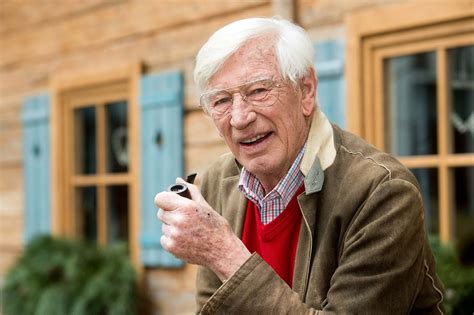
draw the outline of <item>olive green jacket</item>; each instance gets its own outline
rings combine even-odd
[[[316,314],[320,313],[387,314],[442,314],[442,286],[435,272],[435,266],[424,228],[424,212],[418,185],[413,175],[393,157],[376,149],[361,139],[330,124],[324,115],[318,110],[314,115],[305,153],[300,167],[305,177],[305,192],[297,197],[302,214],[302,222],[296,256],[292,289],[288,286],[258,254],[254,253],[239,270],[223,283],[207,268],[199,267],[197,279],[197,298],[198,310],[203,314]],[[223,155],[209,170],[202,180],[202,193],[211,206],[228,220],[235,233],[240,237],[245,216],[246,200],[237,187],[241,168],[231,154]]]

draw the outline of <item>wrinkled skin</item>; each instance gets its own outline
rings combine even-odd
[[[220,89],[239,85],[262,77],[271,79],[281,83],[282,87],[277,90],[278,94],[278,101],[270,107],[257,108],[248,105],[237,93],[234,97],[234,102],[230,115],[213,119],[217,130],[237,160],[260,180],[266,192],[270,192],[287,173],[307,137],[314,108],[314,101],[316,86],[316,80],[313,72],[301,80],[296,88],[282,78],[279,71],[275,49],[271,38],[257,38],[247,42],[230,57],[226,61],[210,79],[208,85],[209,90]],[[263,135],[267,135],[261,142],[246,146],[246,141]]]
[[[270,107],[257,108],[249,105],[236,93],[230,114],[223,117],[213,117],[216,128],[238,161],[248,170],[257,176],[267,192],[271,191],[286,174],[307,137],[314,108],[314,100],[317,82],[313,70],[301,80],[297,87],[283,81],[279,72],[273,45],[269,38],[258,38],[249,41],[233,54],[210,79],[208,89],[222,89],[239,85],[263,77],[281,82],[282,86],[278,91],[278,101]],[[196,186],[187,184],[191,193],[192,201],[170,192],[162,192],[156,195],[155,204],[159,208],[158,217],[163,223],[163,234],[161,241],[163,248],[177,257],[191,263],[208,267],[222,280],[228,279],[251,255],[243,243],[232,231],[227,221],[213,210],[205,200]],[[185,183],[180,178],[178,182]]]
[[[242,242],[233,233],[231,228],[226,220],[211,208],[205,200],[196,186],[186,183],[191,193],[192,200],[180,196],[172,192],[162,192],[156,195],[155,204],[160,208],[156,216],[163,222],[161,242],[163,248],[177,257],[193,264],[208,266],[222,280],[227,279],[250,257],[250,253]],[[185,183],[182,179],[178,179],[177,183]]]

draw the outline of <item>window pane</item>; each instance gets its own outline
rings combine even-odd
[[[438,190],[438,170],[433,168],[428,169],[413,169],[411,170],[417,179],[420,185],[423,200],[425,211],[425,225],[426,229],[429,233],[438,234],[439,232],[439,223]]]
[[[120,186],[111,186],[107,187],[108,209],[107,230],[108,236],[107,234],[108,243],[112,243],[117,241],[121,241],[128,242],[128,226],[129,222],[128,211],[128,188],[125,184]]]
[[[76,207],[75,211],[76,215],[76,228],[77,234],[87,240],[93,241],[97,241],[97,192],[96,187],[91,186],[87,187],[76,188]]]
[[[95,107],[86,107],[84,108],[76,109],[74,112],[75,131],[74,135],[75,139],[75,151],[74,155],[76,160],[75,163],[76,167],[75,172],[79,174],[92,174],[96,173],[96,111]]]
[[[436,56],[434,52],[427,52],[418,54],[387,59],[384,64],[385,78],[384,82],[385,108],[385,134],[386,150],[395,155],[403,156],[410,155],[420,155],[437,154],[437,110],[436,87]]]
[[[471,231],[474,223],[474,195],[473,191],[474,185],[474,167],[465,167],[461,168],[453,168],[454,180],[454,185],[453,190],[455,202],[456,216],[456,227],[457,237],[462,237],[464,233]]]
[[[451,134],[453,138],[452,141],[453,147],[450,149],[455,153],[470,153],[474,152],[474,46],[468,46],[452,49],[448,51],[448,58],[449,70],[451,90],[451,109],[450,118],[452,129]]]
[[[127,172],[128,168],[128,150],[127,127],[127,103],[123,101],[114,103],[106,105],[107,133],[107,172]]]

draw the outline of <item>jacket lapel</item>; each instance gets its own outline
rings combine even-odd
[[[324,173],[318,158],[316,158],[305,179],[305,192],[298,197],[298,201],[302,214],[302,223],[298,242],[293,279],[293,290],[299,294],[302,301],[304,301],[308,284],[312,252],[313,252],[315,230],[317,209],[317,194],[322,188],[324,180]]]
[[[241,237],[246,210],[246,199],[243,194],[239,191],[238,187],[239,175],[234,176],[225,178],[223,181],[223,188],[222,190],[223,194],[222,203],[223,215],[229,222],[235,234],[240,238]]]

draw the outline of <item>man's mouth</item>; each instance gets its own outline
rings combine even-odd
[[[258,135],[252,138],[241,141],[240,144],[243,145],[247,146],[254,145],[263,141],[267,138],[273,133],[271,132],[268,133],[259,135]]]

